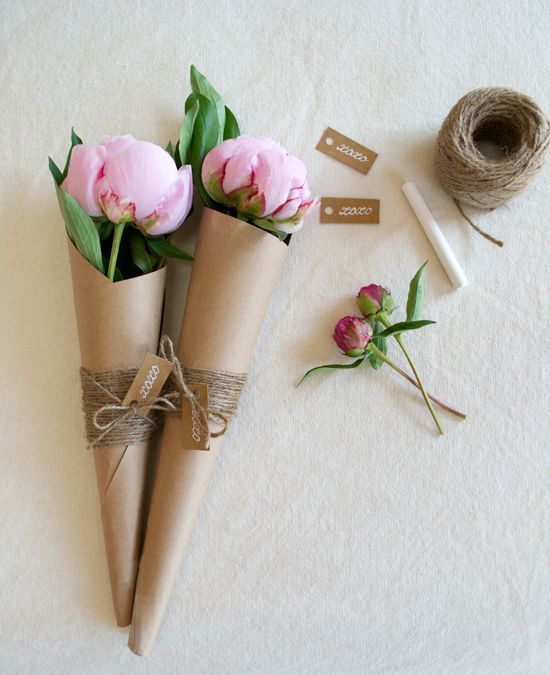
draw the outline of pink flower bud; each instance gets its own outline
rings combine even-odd
[[[179,227],[189,212],[192,202],[192,182],[190,166],[183,166],[178,170],[172,157],[157,145],[127,135],[104,139],[98,146],[87,144],[74,146],[67,177],[62,186],[91,216],[100,216],[103,212],[112,223],[133,222],[145,232],[153,236],[168,233]]]
[[[356,316],[346,316],[338,321],[334,329],[333,338],[340,350],[348,356],[354,357],[363,354],[372,337],[371,329],[366,321]]]
[[[233,207],[241,214],[252,218],[269,220],[277,230],[287,233],[294,232],[300,228],[304,217],[315,202],[311,197],[307,181],[305,167],[299,159],[289,154],[279,144],[267,139],[241,136],[235,139],[227,140],[209,152],[204,159],[202,167],[202,181],[209,196],[217,202]]]
[[[393,300],[390,291],[379,285],[375,284],[370,284],[361,288],[357,295],[357,303],[363,315],[368,318],[383,310],[391,313],[393,307]]]

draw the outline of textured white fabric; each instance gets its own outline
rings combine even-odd
[[[550,6],[543,2],[233,2],[81,2],[3,1],[0,7],[2,131],[1,346],[2,367],[1,422],[0,672],[4,673],[411,674],[537,674],[550,671],[548,420],[550,381],[548,359],[548,168],[519,198],[493,213],[474,213],[479,224],[507,242],[501,251],[470,231],[436,182],[432,166],[435,137],[444,116],[461,95],[477,86],[505,85],[530,93],[548,112]],[[63,227],[47,166],[47,154],[63,162],[71,124],[88,141],[124,131],[162,144],[177,136],[192,61],[218,86],[246,133],[273,137],[306,161],[316,194],[381,198],[383,219],[379,226],[322,226],[313,221],[293,239],[288,262],[266,317],[238,417],[229,432],[153,656],[141,660],[126,649],[127,630],[114,628],[92,459],[85,447],[79,397],[77,337]],[[403,311],[409,277],[428,258],[426,315],[439,323],[407,339],[431,391],[470,413],[465,423],[441,413],[447,435],[439,439],[420,398],[386,369],[325,375],[293,388],[305,368],[340,358],[329,336],[337,318],[354,310],[353,294],[361,284],[376,281],[391,287]],[[406,179],[416,181],[467,274],[471,285],[455,293],[399,189]],[[367,178],[320,154],[314,147],[328,124],[381,154]],[[189,270],[188,263],[171,264],[168,327],[173,333],[179,322]],[[191,246],[197,216],[177,240]]]

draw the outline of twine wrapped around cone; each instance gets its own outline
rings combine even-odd
[[[125,370],[107,370],[93,373],[82,367],[80,371],[81,378],[83,407],[88,441],[91,447],[98,446],[108,447],[131,444],[149,440],[160,422],[160,412],[176,411],[176,402],[180,397],[175,391],[162,396],[156,397],[144,404],[133,401],[125,406],[123,400],[138,372],[138,367]]]
[[[202,216],[190,284],[177,354],[184,368],[239,373],[246,372],[265,313],[287,252],[286,245],[273,236],[249,224],[206,208]],[[149,653],[154,645],[178,570],[182,561],[220,449],[222,437],[212,438],[209,451],[191,451],[181,447],[178,419],[167,415],[163,436],[136,590],[129,642],[130,649],[141,656]]]
[[[166,268],[139,277],[113,283],[86,261],[69,241],[69,254],[82,367],[91,372],[137,369],[147,352],[157,352],[165,285]],[[149,442],[142,440],[108,447],[95,445],[93,450],[106,552],[115,615],[118,626],[125,626],[130,623],[140,547],[143,539],[144,519],[144,501]]]
[[[543,167],[550,145],[550,123],[542,111],[530,97],[510,89],[502,88],[481,88],[470,92],[460,99],[450,111],[443,124],[438,135],[436,155],[436,170],[443,188],[453,197],[465,219],[481,234],[495,243],[502,245],[500,241],[481,231],[463,212],[460,203],[484,209],[495,209],[524,190]],[[478,144],[483,141],[489,141],[497,145],[503,154],[501,158],[495,159],[485,156],[480,150]]]

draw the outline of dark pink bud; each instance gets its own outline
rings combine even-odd
[[[366,321],[356,316],[346,316],[338,321],[334,329],[333,338],[340,350],[348,356],[354,357],[363,354],[372,336],[370,327]]]
[[[380,285],[374,284],[370,284],[361,288],[357,295],[357,303],[362,313],[365,317],[370,317],[382,310],[391,312],[393,308],[393,300],[390,291]]]

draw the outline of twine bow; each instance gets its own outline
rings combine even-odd
[[[192,412],[207,440],[224,435],[232,415],[236,410],[241,391],[246,384],[247,374],[213,370],[183,368],[174,351],[173,343],[168,336],[162,336],[159,347],[159,356],[172,363],[173,368],[169,381],[175,389],[144,402],[131,401],[127,404],[122,403],[139,369],[111,370],[91,372],[81,367],[81,378],[87,435],[91,446],[115,446],[141,442],[149,439],[159,420],[157,413],[176,413],[185,399],[189,401]],[[209,407],[203,406],[195,393],[197,384],[208,386]]]
[[[81,376],[84,384],[85,378],[105,396],[114,401],[98,408],[93,414],[92,423],[96,430],[101,433],[93,440],[93,445],[99,445],[101,441],[117,427],[133,418],[137,420],[139,427],[135,430],[140,438],[135,438],[132,433],[133,429],[128,430],[128,442],[139,440],[143,440],[143,426],[147,425],[152,428],[156,427],[157,421],[148,415],[153,411],[168,412],[177,410],[174,401],[179,400],[178,392],[170,392],[165,395],[153,398],[143,403],[132,401],[126,405],[122,404],[123,399],[106,386],[92,373],[82,367]]]
[[[169,336],[165,335],[160,339],[159,352],[159,356],[171,362],[173,366],[171,378],[175,383],[179,393],[180,403],[184,397],[189,400],[193,412],[197,417],[202,432],[208,436],[215,438],[223,435],[227,428],[230,418],[220,411],[210,407],[206,408],[200,403],[192,386],[187,383],[184,376],[184,371],[178,358],[175,353],[173,342]],[[219,424],[221,428],[216,431],[210,431],[209,424],[211,420],[215,423]]]

